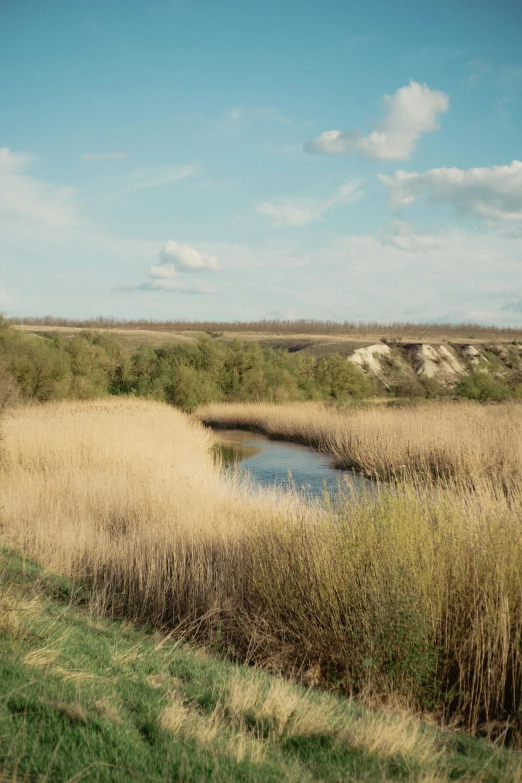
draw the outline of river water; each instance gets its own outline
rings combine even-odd
[[[371,481],[350,471],[336,469],[327,455],[298,444],[272,440],[260,434],[234,429],[215,429],[214,433],[217,451],[225,462],[231,466],[236,466],[255,484],[287,490],[294,489],[300,493],[312,498],[323,497],[327,492],[330,497],[336,496],[340,488],[344,493],[360,493],[366,491],[373,491],[374,487]]]

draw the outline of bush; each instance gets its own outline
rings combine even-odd
[[[199,405],[219,400],[220,396],[218,387],[211,375],[203,370],[198,370],[190,366],[181,365],[174,370],[171,380],[165,388],[165,397],[167,401],[179,407],[185,411],[191,412]]]
[[[371,384],[359,367],[336,353],[320,358],[316,363],[313,370],[314,377],[320,389],[324,396],[338,400],[348,397],[362,398],[371,394]]]
[[[419,379],[415,376],[413,377],[405,377],[399,380],[393,385],[392,390],[397,397],[402,398],[422,397],[426,396],[426,392],[425,388]]]
[[[484,372],[473,372],[458,383],[455,389],[455,393],[456,397],[474,400],[482,402],[493,401],[500,401],[505,400],[511,396],[509,388],[501,381]]]

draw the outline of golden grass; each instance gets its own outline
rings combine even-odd
[[[356,469],[373,478],[390,479],[405,476],[424,479],[437,478],[459,479],[469,484],[482,484],[485,479],[492,479],[499,487],[522,483],[522,405],[512,404],[485,406],[464,402],[438,402],[407,408],[356,408],[343,412],[318,404],[294,404],[282,405],[262,403],[212,404],[198,408],[197,415],[201,420],[219,426],[255,429],[272,437],[309,444],[330,453],[338,467]]]
[[[220,690],[214,709],[206,715],[195,706],[187,703],[176,693],[170,695],[169,703],[158,718],[162,729],[176,735],[181,734],[209,745],[218,739],[239,762],[247,755],[250,759],[259,762],[265,757],[267,742],[276,745],[290,738],[317,738],[328,739],[341,748],[356,749],[387,759],[400,757],[415,762],[424,769],[438,768],[442,755],[435,733],[425,733],[419,721],[412,717],[393,714],[350,711],[345,706],[320,696],[312,700],[290,682],[277,678],[268,687],[254,674],[250,677],[238,675]]]
[[[253,736],[242,726],[236,730],[231,730],[223,711],[223,706],[220,700],[210,714],[203,713],[192,706],[185,704],[177,694],[172,694],[168,705],[159,716],[159,725],[163,730],[175,735],[182,735],[197,742],[210,747],[218,741],[220,746],[239,763],[247,759],[254,763],[261,763],[266,755],[266,747],[263,742]]]
[[[268,688],[255,674],[250,677],[240,676],[234,677],[219,695],[217,706],[212,714],[221,713],[237,729],[238,733],[257,737],[276,744],[288,738],[328,738],[341,747],[356,749],[384,758],[401,757],[415,761],[424,768],[436,766],[441,757],[441,751],[434,733],[428,733],[422,729],[421,723],[410,715],[402,715],[383,712],[379,713],[346,709],[346,705],[317,694],[313,699],[286,680],[276,678]],[[180,721],[179,702],[173,701],[174,706],[167,708],[167,714],[172,709],[175,722]]]
[[[522,655],[519,640],[522,636],[522,493],[518,482],[500,493],[491,481],[477,484],[485,448],[479,439],[482,431],[499,446],[500,461],[494,477],[516,476],[516,450],[502,445],[510,415],[517,421],[518,408],[447,407],[457,430],[456,412],[462,412],[465,447],[458,451],[458,438],[449,424],[441,424],[444,435],[437,431],[435,409],[426,409],[425,449],[430,435],[457,449],[457,456],[447,447],[453,463],[474,467],[474,488],[427,485],[423,490],[404,483],[328,511],[270,493],[252,494],[221,474],[210,453],[211,435],[200,426],[169,406],[140,400],[114,399],[98,402],[64,403],[21,409],[7,421],[1,470],[3,540],[56,570],[91,584],[94,608],[174,630],[178,636],[217,646],[237,660],[254,662],[303,680],[382,702],[400,700],[417,710],[431,709],[439,719],[456,721],[466,728],[522,744]],[[301,715],[291,692],[281,685],[259,703],[256,691],[231,694],[227,709],[239,713],[253,703],[260,722],[266,721],[277,736],[299,721],[311,731],[312,715]],[[397,416],[395,432],[406,430],[405,411],[384,411],[382,445],[392,453],[393,416]],[[396,740],[381,740],[361,724],[361,738],[352,734],[346,741],[370,745],[384,755]],[[377,438],[376,420],[355,412],[360,440],[364,440],[364,422]],[[32,664],[54,666],[50,651],[41,651]],[[395,434],[397,453],[407,454],[406,441]],[[367,437],[377,459],[375,439]],[[413,444],[414,423],[407,430]],[[302,421],[311,420],[305,406]],[[385,736],[395,736],[395,723]]]

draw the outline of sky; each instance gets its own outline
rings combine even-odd
[[[256,320],[264,318],[473,323],[522,326],[522,2],[509,0],[183,0],[0,0],[0,310],[10,316],[112,317],[125,319]]]

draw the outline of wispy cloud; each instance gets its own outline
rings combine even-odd
[[[358,35],[348,38],[344,43],[344,48],[348,51],[352,51],[359,48],[359,47],[370,39],[370,36],[366,35]]]
[[[130,173],[128,185],[123,188],[120,192],[122,195],[169,184],[185,179],[193,175],[198,169],[198,163],[191,163],[180,166],[152,167],[154,166],[141,167]]]
[[[0,148],[0,215],[5,231],[25,229],[59,230],[69,228],[79,221],[76,189],[68,187],[54,188],[31,175],[30,170],[37,158],[29,154],[13,152],[10,148]]]
[[[519,298],[513,301],[508,303],[501,308],[503,312],[510,312],[518,314],[522,314],[522,298]]]
[[[429,250],[437,247],[438,243],[436,237],[430,234],[424,233],[417,230],[408,222],[399,220],[395,220],[392,224],[391,231],[384,233],[381,239],[382,243],[410,253]]]
[[[506,129],[513,133],[519,133],[519,129],[516,128],[512,121],[511,112],[513,104],[522,102],[522,67],[518,66],[505,66],[500,71],[498,82],[501,93],[496,105],[496,114]]]
[[[427,194],[432,202],[450,204],[458,214],[473,214],[491,221],[522,221],[522,161],[514,160],[511,164],[464,170],[455,167],[432,169],[422,173],[397,170],[393,176],[377,175],[389,191],[392,208],[399,208],[410,204],[423,194]]]
[[[364,192],[361,188],[363,180],[355,179],[338,188],[329,199],[318,199],[305,197],[290,199],[281,199],[274,202],[262,202],[256,206],[256,211],[269,219],[274,226],[284,226],[303,227],[310,223],[322,219],[326,212],[343,204],[356,202],[364,197]]]
[[[519,129],[512,119],[512,111],[515,105],[522,102],[522,67],[518,64],[495,66],[484,60],[472,60],[467,63],[470,72],[466,80],[468,86],[475,88],[485,85],[496,90],[497,94],[494,105],[494,111],[502,126],[511,133],[520,133]]]
[[[291,125],[293,121],[276,107],[260,107],[234,106],[223,113],[214,126],[215,132],[221,135],[228,136],[234,136],[238,135],[251,126],[266,123],[274,123],[284,125]]]
[[[116,287],[116,291],[126,292],[137,291],[154,291],[172,293],[203,295],[213,293],[213,289],[207,285],[203,283],[188,284],[168,279],[156,279],[140,284]]]
[[[388,95],[384,96],[386,114],[369,135],[365,136],[358,130],[333,130],[325,131],[305,145],[305,152],[332,155],[359,154],[364,158],[386,160],[408,160],[422,134],[439,129],[438,117],[449,109],[449,96],[442,92],[430,89],[426,84],[422,85],[412,80],[409,85],[401,88],[392,96]]]
[[[127,153],[122,152],[120,153],[86,153],[81,156],[83,160],[123,160],[128,158]]]
[[[467,66],[469,68],[470,72],[466,80],[467,84],[471,86],[475,86],[479,84],[483,78],[491,72],[492,68],[490,64],[486,61],[474,59],[476,60],[468,61]]]

